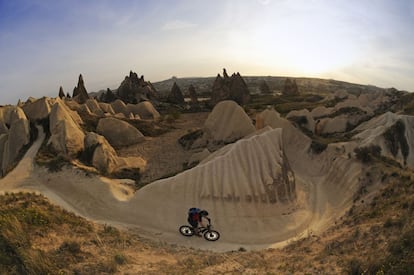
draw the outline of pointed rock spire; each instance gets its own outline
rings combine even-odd
[[[78,84],[74,89],[72,98],[73,97],[78,103],[82,104],[86,102],[86,100],[90,98],[85,87],[84,82],[82,75],[81,73],[79,76]]]
[[[66,96],[65,95],[65,94],[63,90],[62,86],[60,86],[58,95],[61,99]]]
[[[173,86],[169,95],[168,96],[167,100],[171,103],[178,104],[183,104],[184,102],[184,97],[180,88],[177,84],[178,83],[174,82]]]

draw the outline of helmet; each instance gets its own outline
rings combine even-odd
[[[208,216],[209,214],[206,210],[202,210],[201,212],[200,210],[200,215],[203,216]]]

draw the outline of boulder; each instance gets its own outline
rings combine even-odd
[[[85,103],[88,107],[90,111],[94,114],[98,116],[104,116],[104,113],[97,101],[94,99],[88,99]]]
[[[51,136],[48,142],[57,152],[70,157],[75,156],[76,154],[84,149],[84,134],[79,125],[78,120],[82,121],[77,113],[71,110],[64,104],[62,100],[58,99],[52,107],[49,118],[50,124],[50,128]]]
[[[139,157],[133,157],[125,158],[119,157],[114,149],[104,137],[90,131],[85,137],[85,149],[91,148],[95,146],[92,159],[92,165],[99,170],[102,174],[110,174],[124,169],[137,168],[143,171],[146,165],[146,161]]]
[[[104,113],[107,113],[113,115],[115,114],[115,112],[112,107],[109,103],[100,102],[98,103],[101,109]]]
[[[89,132],[85,137],[84,143],[86,151],[87,150],[95,147],[93,152],[92,161],[92,165],[96,168],[102,173],[106,173],[110,174],[115,170],[118,165],[117,160],[117,153],[104,137],[93,132]]]
[[[50,99],[45,97],[42,98],[37,100],[31,103],[26,103],[22,108],[27,117],[30,121],[35,121],[47,118],[49,115],[51,110],[51,106]]]
[[[218,143],[228,143],[233,142],[254,132],[255,131],[255,127],[249,117],[239,105],[233,101],[227,100],[221,102],[217,104],[209,115],[205,122],[203,130],[209,140]]]
[[[159,112],[157,111],[151,102],[147,101],[143,101],[134,106],[134,111],[133,113],[140,116],[140,118],[145,119],[152,119],[154,120],[159,118],[160,116]],[[132,111],[131,108],[130,111]]]
[[[97,128],[97,132],[105,137],[109,142],[113,146],[127,146],[139,143],[145,140],[145,138],[141,132],[137,129],[128,123],[124,121],[111,117],[106,118],[101,118],[98,123]]]
[[[122,100],[118,99],[113,102],[111,102],[111,105],[113,109],[115,114],[121,113],[125,115],[125,116],[129,114],[126,104],[122,101]]]

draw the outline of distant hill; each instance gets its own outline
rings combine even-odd
[[[349,93],[358,94],[364,91],[377,91],[382,89],[375,86],[357,84],[330,79],[323,79],[299,77],[301,78],[295,78],[300,92],[305,93],[332,93],[341,90],[347,90]],[[186,95],[188,88],[191,84],[195,87],[197,94],[210,94],[212,89],[213,84],[216,77],[199,77],[177,78],[174,77],[169,79],[153,83],[158,92],[164,95],[170,91],[175,81]],[[284,83],[287,77],[285,76],[244,76],[242,75],[252,94],[260,93],[259,85],[264,81],[268,84],[270,90],[277,92],[278,91],[282,91]]]
[[[251,94],[256,94],[260,93],[260,86],[265,80],[271,91],[276,92],[282,91],[286,78],[290,78],[295,79],[301,93],[313,93],[324,94],[333,93],[341,90],[345,90],[352,94],[358,95],[362,92],[383,90],[384,89],[375,86],[358,84],[331,79],[325,79],[301,77],[298,78],[286,76],[242,76],[248,86]],[[195,87],[196,93],[200,96],[210,96],[216,75],[213,77],[188,77],[180,78],[174,77],[161,81],[152,83],[153,85],[161,96],[167,96],[171,90],[172,87],[175,81],[185,95],[183,96],[188,96],[188,89],[191,84]],[[99,91],[89,93],[90,97],[95,97],[107,91],[103,89]],[[117,89],[110,89],[114,92],[117,92]]]

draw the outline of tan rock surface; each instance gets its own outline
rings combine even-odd
[[[113,146],[127,146],[139,143],[145,140],[145,138],[141,132],[137,129],[128,123],[124,121],[115,118],[109,117],[107,118],[101,118],[98,123],[97,128],[97,132],[105,137],[109,142]]]

